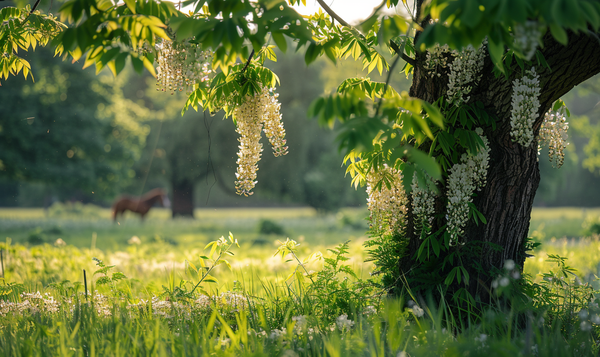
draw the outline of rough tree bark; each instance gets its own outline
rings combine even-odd
[[[510,131],[512,81],[521,76],[521,70],[516,67],[508,81],[504,76],[496,77],[492,74],[493,64],[487,56],[481,82],[471,93],[471,101],[482,101],[487,112],[496,116],[497,129],[483,128],[491,147],[487,184],[475,197],[474,203],[487,219],[487,224],[476,225],[471,221],[465,229],[465,240],[489,242],[501,246],[502,250],[493,250],[486,244],[477,262],[469,262],[471,278],[469,289],[472,294],[485,297],[490,285],[490,276],[476,276],[473,267],[478,263],[486,271],[501,267],[508,258],[522,267],[526,257],[524,242],[528,234],[530,218],[534,197],[540,181],[536,139],[528,148],[512,141]],[[580,83],[600,72],[600,43],[595,37],[588,34],[569,34],[568,46],[559,45],[548,32],[543,40],[544,45],[541,50],[551,69],[537,67],[536,71],[540,76],[540,109],[534,125],[534,135],[538,134],[544,115],[550,108],[552,103]],[[448,77],[430,78],[423,66],[426,55],[418,53],[410,95],[432,103],[446,92]],[[422,241],[412,231],[412,216],[408,216],[409,252],[415,252]],[[412,253],[399,261],[400,273],[409,274],[415,263]],[[438,204],[436,208],[437,213],[446,208]],[[438,226],[444,223],[437,222]]]

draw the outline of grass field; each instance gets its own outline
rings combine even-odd
[[[0,354],[8,356],[35,355],[191,355],[380,356],[499,355],[546,356],[595,355],[599,344],[591,337],[586,322],[600,332],[600,310],[574,301],[578,283],[547,292],[564,306],[564,314],[542,315],[551,321],[569,321],[569,330],[559,323],[552,322],[549,329],[535,327],[533,331],[511,332],[514,316],[504,311],[490,311],[487,319],[455,336],[458,327],[432,309],[424,311],[417,305],[407,309],[381,298],[381,292],[360,288],[361,282],[339,269],[344,263],[361,278],[368,278],[372,268],[363,244],[368,226],[366,209],[345,209],[335,214],[321,214],[309,208],[245,209],[197,209],[194,219],[171,219],[167,210],[154,208],[144,222],[131,215],[113,224],[108,209],[76,205],[55,207],[47,211],[40,209],[0,209],[0,231],[4,280],[0,287]],[[567,258],[567,264],[575,268],[580,279],[588,281],[598,290],[595,276],[600,266],[600,242],[598,237],[582,237],[587,222],[600,218],[600,209],[556,208],[533,210],[530,236],[542,244],[526,262],[525,272],[540,281],[542,272],[557,271],[556,265],[547,262],[547,254],[558,254]],[[201,277],[198,267],[211,261],[200,257],[209,255],[206,244],[230,233],[241,245],[231,245],[232,256],[226,256],[231,268],[217,264],[210,274],[213,279],[200,286],[210,298],[187,294]],[[288,237],[300,243],[294,254],[275,254]],[[328,249],[350,240],[341,260]],[[85,269],[90,296],[83,296],[83,273]],[[336,268],[319,257],[318,252],[335,260]],[[312,276],[316,281],[301,283],[302,276]],[[112,268],[102,268],[93,258],[99,259]],[[295,262],[296,257],[305,263],[302,268]],[[230,247],[225,239],[219,247]]]

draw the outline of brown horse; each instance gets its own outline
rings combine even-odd
[[[125,195],[118,198],[114,203],[112,207],[113,219],[116,223],[117,215],[119,214],[123,215],[126,209],[141,215],[141,219],[143,220],[145,216],[153,205],[158,202],[165,207],[170,207],[170,202],[165,190],[158,188],[152,190],[140,197],[136,197]]]

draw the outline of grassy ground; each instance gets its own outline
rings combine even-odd
[[[514,314],[520,301],[512,301],[509,310],[489,310],[480,325],[459,329],[445,311],[423,310],[417,304],[407,309],[402,304],[382,299],[380,294],[361,288],[360,282],[338,267],[344,263],[360,277],[367,278],[372,269],[364,248],[367,212],[363,209],[346,209],[336,214],[320,214],[309,208],[277,209],[200,209],[195,212],[196,219],[170,219],[168,210],[154,209],[144,222],[131,215],[113,224],[109,210],[85,206],[58,206],[48,211],[37,209],[0,209],[0,237],[6,238],[2,258],[5,280],[0,286],[0,356],[35,355],[87,356],[92,355],[178,355],[385,356],[440,356],[485,355],[546,356],[597,355],[600,332],[600,308],[584,293],[585,287],[572,282],[564,288],[560,279],[548,281],[545,296],[556,301],[548,311],[528,312],[532,323],[526,329],[512,330],[519,323]],[[600,210],[564,209],[534,209],[531,235],[543,244],[526,263],[525,272],[540,279],[539,274],[557,267],[545,261],[548,253],[568,257],[567,263],[577,269],[580,277],[592,281],[600,263],[600,242],[597,238],[581,237],[586,221],[600,217]],[[240,247],[232,246],[233,256],[226,256],[232,269],[220,264],[209,274],[216,280],[200,285],[212,298],[186,295],[200,278],[196,268],[210,261],[200,257],[209,254],[204,245],[229,232],[240,241]],[[335,259],[335,269],[315,253],[322,252],[327,258],[335,258],[334,252],[327,249],[351,240],[343,259]],[[287,237],[301,243],[294,255],[273,255]],[[295,257],[303,261],[312,281],[295,274],[299,269]],[[506,271],[507,286],[502,285],[505,296],[518,281]],[[93,296],[82,296],[83,269]],[[93,258],[99,259],[113,268],[101,269]],[[101,279],[108,279],[110,283],[100,286]],[[119,280],[122,272],[127,278]]]

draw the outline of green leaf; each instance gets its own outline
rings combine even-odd
[[[310,44],[306,50],[305,57],[305,63],[308,65],[316,60],[316,59],[320,53],[320,46],[313,42],[314,43],[310,43]]]
[[[423,100],[422,104],[424,107],[430,118],[434,124],[443,129],[444,127],[444,118],[440,110],[435,106]]]
[[[550,26],[550,30],[554,38],[560,43],[566,46],[568,42],[568,37],[566,31],[559,25],[555,24],[551,24]]]
[[[423,152],[409,145],[403,147],[407,152],[409,160],[415,164],[416,166],[425,171],[433,178],[436,180],[442,180],[441,170],[434,158],[429,156]],[[412,174],[410,177],[412,178]]]
[[[504,44],[501,37],[501,33],[497,30],[490,33],[490,37],[488,39],[488,50],[493,63],[500,72],[504,73],[504,69],[502,59],[504,52]]]
[[[287,49],[287,42],[284,35],[278,32],[272,32],[272,37],[275,42],[282,52],[285,53]]]
[[[124,0],[125,3],[128,9],[134,14],[136,14],[136,1],[134,0]]]
[[[129,55],[128,53],[124,52],[125,53],[120,53],[115,59],[115,69],[117,74],[121,72],[125,66],[126,60]]]

